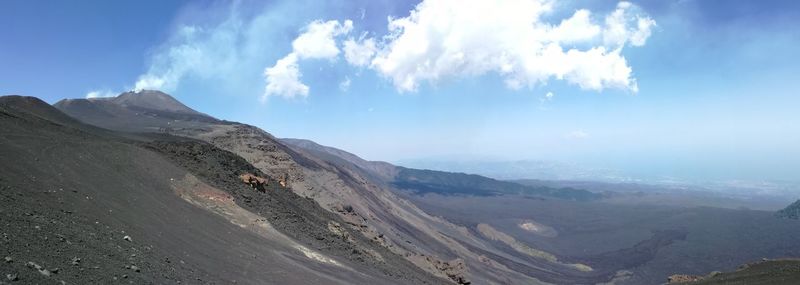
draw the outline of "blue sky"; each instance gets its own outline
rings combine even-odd
[[[422,3],[415,1],[186,1],[4,1],[0,2],[0,93],[34,95],[52,103],[64,98],[114,94],[138,87],[161,88],[193,108],[217,117],[256,125],[280,137],[306,138],[347,150],[371,159],[393,161],[414,159],[547,160],[621,169],[632,175],[681,177],[693,179],[798,180],[800,165],[800,59],[796,56],[800,46],[800,4],[796,1],[757,1],[691,0],[631,1],[630,5],[612,1],[507,1],[498,8],[454,7],[451,1]],[[352,53],[365,56],[360,64],[346,51],[345,41],[362,48],[372,39],[374,53]],[[587,20],[559,31],[564,19],[580,19],[579,8],[587,12]],[[544,53],[537,45],[554,45],[559,54]],[[627,25],[621,34],[610,31],[614,23]],[[587,57],[581,52],[603,49],[601,56]],[[390,31],[389,23],[405,24],[405,29]],[[608,21],[620,9],[622,22]],[[418,51],[419,41],[427,42],[431,48]],[[306,33],[308,41],[293,46]],[[470,21],[459,21],[457,16],[469,16]],[[565,54],[572,48],[580,54]],[[419,18],[409,17],[413,9]],[[163,80],[156,84],[146,78]]]

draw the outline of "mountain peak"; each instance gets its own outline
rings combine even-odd
[[[200,114],[200,113],[188,107],[171,96],[163,92],[156,90],[140,90],[125,92],[109,100],[113,103],[127,107],[142,108],[146,109],[191,114]]]
[[[115,97],[80,99],[64,99],[53,105],[63,112],[83,122],[88,122],[107,129],[137,132],[149,132],[165,128],[189,128],[201,122],[219,122],[218,120],[208,115],[195,111],[164,92],[152,90],[142,90],[125,92]]]

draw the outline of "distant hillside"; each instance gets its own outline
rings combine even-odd
[[[570,188],[555,188],[540,186],[530,186],[504,181],[496,180],[478,175],[428,170],[422,170],[398,167],[400,169],[393,183],[396,187],[413,191],[417,193],[457,194],[481,196],[493,196],[505,194],[530,195],[559,198],[568,200],[585,201],[600,199],[602,195],[585,190]]]
[[[292,147],[299,148],[312,153],[317,156],[325,158],[327,160],[342,160],[366,171],[382,180],[392,180],[397,173],[397,167],[389,163],[380,161],[368,161],[346,151],[332,147],[320,145],[310,140],[289,138],[282,138],[281,142]]]
[[[280,139],[283,143],[312,153],[319,157],[323,157],[329,160],[339,160],[356,166],[400,189],[411,191],[418,194],[433,193],[447,195],[457,194],[479,196],[491,196],[509,194],[530,195],[544,197],[551,197],[569,200],[584,201],[600,199],[602,195],[588,191],[567,187],[561,188],[542,186],[536,186],[522,185],[517,183],[497,180],[479,175],[430,170],[425,170],[400,167],[384,162],[365,160],[353,154],[336,148],[320,145],[312,141],[299,139]]]
[[[681,275],[674,275],[669,278],[669,284],[715,285],[720,284],[730,285],[765,284],[774,285],[787,284],[800,284],[800,260],[796,259],[778,259],[774,260],[765,260],[740,266],[736,271],[730,272],[713,272],[705,276]]]
[[[778,217],[788,219],[796,219],[794,220],[800,219],[800,200],[798,200],[790,205],[783,209],[778,211],[776,214]]]

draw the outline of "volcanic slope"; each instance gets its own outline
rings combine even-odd
[[[132,110],[110,99],[103,101],[80,99],[70,99],[57,102],[55,106],[69,115],[87,123],[116,130],[140,132],[159,132],[202,140],[241,157],[268,176],[273,177],[289,186],[295,193],[312,199],[325,209],[337,214],[344,222],[344,226],[357,231],[365,237],[378,243],[427,271],[458,283],[477,283],[528,284],[539,283],[534,277],[493,261],[485,253],[502,256],[502,249],[498,249],[497,244],[464,227],[453,224],[443,219],[429,215],[408,201],[393,194],[391,184],[399,169],[386,163],[374,163],[374,169],[363,169],[335,155],[326,155],[307,149],[288,146],[268,133],[253,126],[213,119],[164,114],[165,110]],[[533,262],[523,261],[526,267],[542,267],[537,263],[544,263],[546,268],[557,267],[564,271],[559,276],[561,282],[571,282],[576,281],[568,278],[572,273],[585,274],[571,266],[552,264],[546,260],[537,260]],[[164,94],[157,91],[140,91],[138,100],[146,100],[155,94]],[[121,108],[129,110],[114,111]],[[145,113],[158,115],[141,115]],[[595,278],[607,279],[603,276]]]
[[[426,274],[402,259],[362,240],[349,241],[350,231],[336,225],[344,223],[311,202],[282,187],[273,186],[261,192],[234,182],[237,174],[249,173],[266,178],[271,178],[231,154],[204,143],[162,135],[154,136],[149,140],[122,138],[112,132],[81,124],[34,97],[7,96],[0,98],[0,207],[0,254],[4,257],[0,269],[7,281],[25,284],[43,284],[63,281],[69,284],[106,284],[126,280],[137,284],[198,283],[287,284],[364,284],[407,283],[436,284],[445,281]],[[190,114],[192,120],[206,120],[204,115]],[[197,150],[208,156],[187,157]]]
[[[331,148],[321,147],[309,141],[281,141],[264,131],[253,126],[202,117],[182,117],[178,114],[167,114],[165,110],[133,110],[111,99],[103,101],[80,99],[69,99],[54,104],[57,108],[84,122],[116,130],[140,132],[157,132],[197,139],[240,156],[267,176],[276,178],[298,194],[312,199],[325,209],[338,215],[344,222],[342,226],[355,231],[429,272],[458,283],[536,284],[542,281],[557,283],[588,283],[607,282],[614,278],[618,267],[593,270],[573,259],[563,260],[549,253],[480,230],[473,225],[457,225],[439,217],[429,215],[414,204],[398,196],[392,189],[411,184],[418,191],[432,186],[438,191],[443,189],[458,194],[460,179],[467,178],[480,183],[481,187],[469,190],[495,196],[507,186],[513,186],[514,193],[568,200],[595,200],[597,195],[582,190],[523,187],[482,177],[440,172],[419,171],[397,167],[384,162],[367,162],[351,154]],[[163,97],[168,95],[155,91],[139,91],[136,100],[145,100],[156,95]]]

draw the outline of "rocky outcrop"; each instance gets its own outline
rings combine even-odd
[[[468,280],[466,276],[467,267],[463,260],[458,258],[447,262],[434,259],[428,259],[436,268],[436,269],[445,274],[448,278],[452,280],[458,284],[471,284],[471,281]]]
[[[268,179],[266,178],[259,177],[249,173],[244,173],[239,176],[240,180],[252,187],[254,189],[263,192],[265,192],[268,185]]]
[[[682,283],[699,281],[703,279],[703,277],[694,275],[675,274],[668,277],[668,284],[678,284]]]

